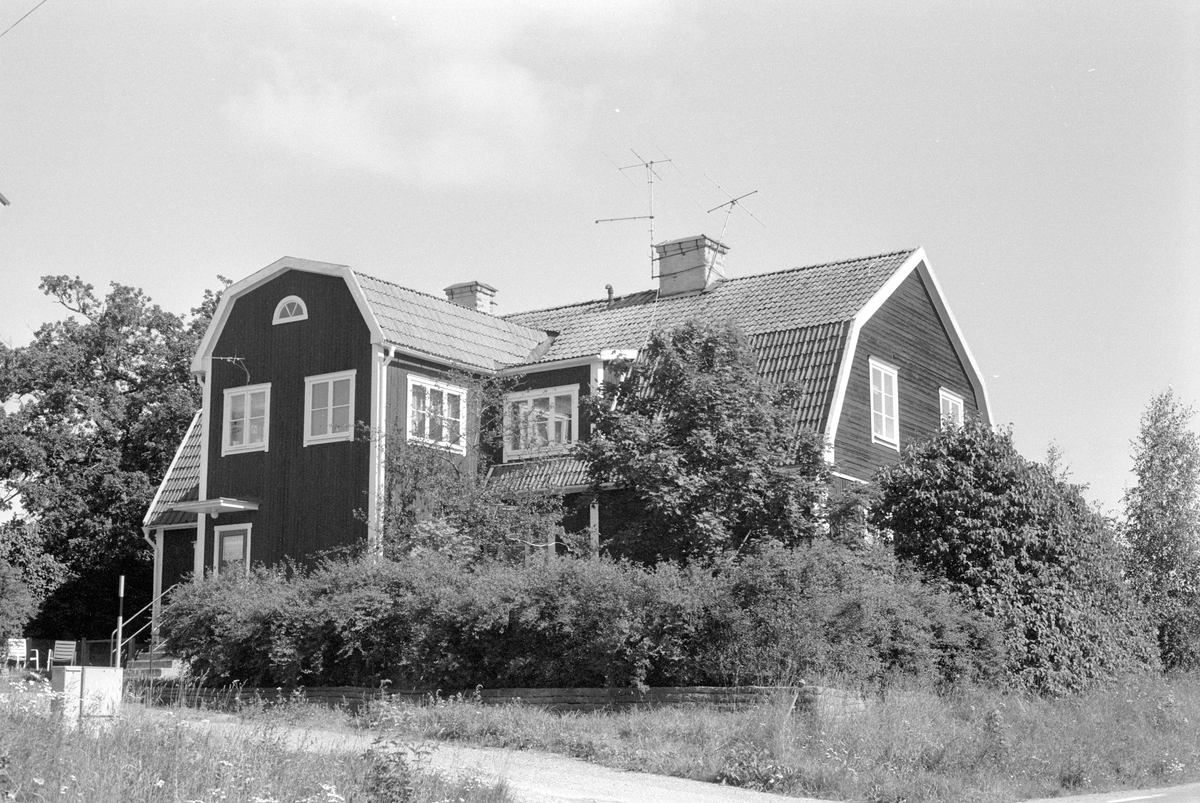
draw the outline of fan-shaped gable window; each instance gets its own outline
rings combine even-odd
[[[308,318],[306,306],[303,300],[297,296],[289,296],[282,299],[278,304],[274,312],[273,321],[274,325],[304,320]]]

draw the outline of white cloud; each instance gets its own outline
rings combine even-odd
[[[272,147],[317,166],[361,170],[427,186],[507,183],[541,173],[588,114],[578,106],[598,98],[593,84],[600,79],[581,60],[645,53],[672,15],[670,0],[588,0],[545,5],[508,2],[391,3],[380,0],[339,6],[316,4],[287,16],[288,25],[264,26],[270,46],[251,59],[253,83],[225,103],[223,112],[235,129],[260,146]]]

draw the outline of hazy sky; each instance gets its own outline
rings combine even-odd
[[[655,184],[656,241],[704,232],[728,243],[727,272],[737,276],[923,245],[987,381],[996,419],[1013,425],[1020,449],[1037,460],[1057,441],[1073,474],[1107,510],[1116,507],[1129,477],[1129,444],[1147,399],[1170,384],[1189,403],[1200,399],[1200,2],[657,2],[634,0],[571,2],[201,2],[49,0],[0,39],[0,190],[13,204],[0,210],[0,339],[17,346],[59,312],[36,289],[42,274],[77,274],[103,290],[113,281],[139,286],[165,308],[184,313],[223,275],[237,280],[285,255],[336,262],[428,292],[472,278],[497,286],[501,313],[600,297],[609,282],[619,294],[651,287],[646,221],[596,224],[594,219],[647,214],[645,174],[613,166],[670,157]],[[756,190],[743,211],[705,213],[728,198],[712,182],[735,194]],[[0,1],[0,29],[7,28],[38,1]]]

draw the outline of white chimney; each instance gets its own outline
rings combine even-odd
[[[470,281],[452,285],[444,289],[448,300],[452,303],[489,314],[493,311],[496,289],[486,284],[476,281]]]
[[[660,298],[703,291],[725,279],[723,258],[729,249],[723,244],[702,234],[656,244]]]

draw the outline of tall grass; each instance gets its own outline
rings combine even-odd
[[[873,801],[1001,801],[1123,788],[1169,785],[1200,779],[1200,678],[1142,678],[1128,684],[1057,700],[973,688],[942,696],[922,691],[893,691],[871,701],[864,713],[849,715],[791,712],[789,696],[774,704],[737,712],[698,707],[583,714],[557,714],[522,706],[489,707],[466,700],[444,701],[436,705],[381,704],[365,720],[403,737],[450,739],[512,748],[549,750],[620,768],[659,773],[802,796]]]
[[[438,801],[462,801],[466,803],[505,803],[510,799],[503,786],[462,777],[449,777],[429,771],[420,752],[407,751],[395,742],[378,741],[370,751],[354,753],[308,750],[288,744],[285,729],[268,717],[258,727],[218,733],[193,718],[142,712],[135,706],[126,706],[127,713],[110,720],[83,721],[75,726],[50,713],[51,696],[44,681],[0,679],[0,798],[33,801],[54,800],[215,803],[419,803]]]

